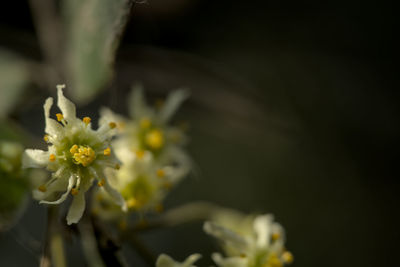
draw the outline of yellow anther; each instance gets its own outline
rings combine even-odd
[[[100,180],[98,183],[99,188],[100,187],[104,186],[105,182],[105,179]]]
[[[104,150],[103,152],[105,156],[107,156],[111,155],[111,150],[109,147],[105,149]]]
[[[242,253],[240,255],[241,258],[246,258],[246,254]]]
[[[140,126],[142,129],[146,129],[150,127],[151,126],[151,122],[150,119],[146,118],[142,118],[140,121]]]
[[[118,164],[116,164],[114,168],[117,170],[119,170],[121,166]]]
[[[91,122],[91,118],[89,117],[85,117],[81,120],[87,125]]]
[[[267,261],[264,266],[269,267],[282,267],[283,265],[283,264],[276,254],[277,253],[271,253],[271,254],[267,260]]]
[[[128,199],[126,203],[128,207],[128,208],[132,208],[136,207],[138,203],[137,202],[135,198],[132,198]]]
[[[158,169],[156,172],[156,173],[159,178],[163,178],[165,175],[165,171],[162,169]]]
[[[110,128],[113,129],[117,126],[115,122],[110,122],[109,125]]]
[[[155,209],[155,211],[159,213],[163,212],[164,208],[162,204],[160,203],[161,204],[157,204],[154,209]]]
[[[58,121],[62,121],[64,117],[63,114],[59,113],[57,113],[56,116]]]
[[[43,138],[44,141],[47,142],[49,141],[49,135],[47,134],[45,134]]]
[[[47,190],[46,186],[44,185],[40,185],[38,188],[38,190],[42,192],[46,192]]]
[[[282,257],[283,261],[287,264],[291,264],[294,260],[294,257],[292,253],[288,251],[285,251],[282,255]]]
[[[145,137],[145,141],[148,146],[153,149],[158,149],[162,147],[164,143],[164,138],[163,134],[160,130],[156,129],[154,129],[147,133]]]
[[[279,239],[280,238],[280,234],[278,233],[273,233],[271,237],[273,241],[275,241]]]
[[[72,188],[71,191],[71,195],[73,195],[74,196],[78,194],[79,190],[75,188]]]
[[[56,156],[54,154],[50,154],[49,159],[49,161],[54,162],[56,160]]]
[[[143,150],[137,150],[135,153],[138,158],[141,159],[144,157],[145,151]]]
[[[70,148],[70,152],[71,154],[75,154],[78,150],[78,145],[74,144],[76,145],[74,145]]]
[[[82,146],[73,145],[70,150],[71,154],[72,154],[73,158],[75,164],[81,164],[85,167],[86,167],[92,163],[96,158],[96,156],[95,152],[91,147],[87,146],[88,147]]]

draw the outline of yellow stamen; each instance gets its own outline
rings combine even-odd
[[[91,118],[89,117],[85,117],[81,120],[87,125],[91,122]]]
[[[157,129],[154,129],[147,133],[145,137],[145,141],[148,146],[153,149],[158,149],[162,147],[164,143],[164,137],[162,131],[161,131]]]
[[[78,150],[78,145],[74,144],[76,145],[74,145],[70,148],[70,152],[71,154],[75,154]]]
[[[38,190],[42,192],[46,192],[47,190],[46,186],[44,185],[40,185],[38,188]]]
[[[111,150],[109,147],[105,149],[104,150],[103,152],[105,156],[110,156],[111,154]]]
[[[142,118],[140,121],[140,127],[143,129],[147,129],[151,126],[151,122],[150,119],[146,118]]]
[[[145,151],[143,150],[137,150],[135,153],[138,158],[141,159],[144,157]]]
[[[138,203],[137,202],[135,198],[129,198],[131,199],[127,200],[126,205],[127,203],[128,208],[132,208],[136,207]]]
[[[63,114],[59,113],[57,113],[56,116],[58,121],[62,121],[64,117],[63,118]]]
[[[99,188],[100,187],[104,186],[105,182],[105,179],[100,180],[98,183]]]
[[[282,257],[283,261],[287,264],[291,264],[294,260],[294,257],[292,253],[288,251],[285,251],[282,255]]]
[[[271,237],[273,241],[275,241],[279,239],[280,238],[280,234],[278,233],[273,233]]]
[[[75,188],[72,188],[71,191],[71,195],[73,195],[74,196],[78,194],[79,190]]]
[[[77,145],[73,145],[70,150],[71,154],[73,155],[74,163],[78,165],[78,164],[82,164],[85,168],[86,167],[92,163],[96,158],[96,156],[95,152],[91,147],[87,146],[88,147],[82,146],[77,147]]]
[[[54,154],[50,154],[49,159],[49,161],[54,162],[56,160],[56,156]]]
[[[113,129],[117,126],[115,122],[110,122],[109,125],[110,128]]]
[[[116,164],[115,167],[116,170],[119,170],[120,169],[120,165],[118,164]]]
[[[242,253],[240,255],[241,258],[246,258],[246,254]]]
[[[283,265],[281,261],[276,254],[277,253],[271,253],[271,254],[267,260],[267,262],[265,264],[266,267],[282,267]]]
[[[49,141],[49,135],[47,134],[45,134],[43,138],[44,141],[47,142]]]
[[[165,175],[165,171],[162,169],[158,169],[156,172],[158,177],[161,178],[163,178]]]

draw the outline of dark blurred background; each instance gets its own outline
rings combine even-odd
[[[263,1],[150,0],[135,6],[117,55],[115,77],[108,89],[91,104],[83,106],[81,110],[96,115],[99,105],[108,105],[118,112],[126,112],[125,96],[133,82],[141,81],[154,99],[170,90],[181,86],[191,88],[192,97],[183,107],[177,118],[190,122],[190,151],[199,168],[199,174],[184,181],[167,199],[167,208],[191,201],[205,200],[244,211],[273,213],[287,231],[287,246],[295,256],[294,266],[396,266],[399,236],[398,194],[399,104],[398,76],[394,59],[398,46],[395,40],[398,18],[395,7],[386,2],[342,1],[299,1],[295,2]],[[218,248],[202,230],[199,222],[143,235],[146,242],[158,253],[165,252],[180,260],[195,252],[202,253],[201,267],[211,265],[209,255]],[[10,1],[0,9],[0,45],[33,59],[42,58],[28,6],[22,1]],[[14,232],[0,235],[0,266],[36,266],[36,258],[21,242],[26,231],[35,238],[42,239],[44,208],[33,202]],[[21,107],[23,111],[12,114],[24,122],[24,127],[38,135],[42,135],[41,106],[48,93],[43,92],[34,104]],[[135,262],[132,250],[126,249],[127,258]],[[78,265],[83,263],[70,256],[69,262]],[[22,119],[22,114],[32,114],[34,119]]]

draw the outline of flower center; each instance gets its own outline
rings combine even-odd
[[[145,139],[146,144],[152,149],[159,149],[163,146],[164,142],[164,137],[162,132],[158,129],[153,129],[146,134]]]
[[[91,147],[87,146],[79,146],[75,144],[70,149],[70,153],[72,154],[73,158],[73,162],[78,165],[81,164],[85,167],[86,167],[92,163],[96,158],[96,156],[95,152]]]

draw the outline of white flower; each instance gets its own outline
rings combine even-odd
[[[161,254],[157,259],[156,263],[156,267],[196,267],[192,264],[195,262],[200,258],[201,258],[201,255],[199,254],[193,254],[188,257],[185,261],[181,263],[174,260],[169,256],[165,254]]]
[[[38,189],[34,191],[34,197],[40,200],[40,203],[53,204],[59,204],[66,200],[69,194],[73,195],[73,200],[67,216],[67,224],[77,223],[83,214],[85,207],[85,193],[91,186],[94,180],[98,180],[98,185],[105,189],[119,205],[124,206],[124,201],[121,195],[114,189],[109,184],[104,173],[106,168],[115,168],[118,164],[116,159],[110,148],[111,129],[115,127],[115,123],[104,124],[96,131],[91,128],[91,120],[88,116],[82,119],[76,118],[76,111],[75,106],[71,101],[64,97],[63,92],[64,85],[58,85],[58,106],[62,113],[56,113],[57,121],[50,117],[50,110],[54,100],[51,97],[46,100],[44,105],[45,125],[46,123],[44,140],[48,143],[48,151],[44,151],[36,149],[27,149],[24,154],[23,161],[23,167],[46,168],[52,172],[52,178],[45,184],[41,185]],[[63,192],[59,199],[55,198],[55,193]]]
[[[284,245],[285,241],[284,230],[281,225],[273,221],[273,216],[269,214],[256,216],[246,216],[238,212],[229,210],[224,210],[211,221],[204,223],[204,231],[218,239],[222,244],[226,257],[224,257],[219,253],[213,253],[212,257],[216,264],[221,267],[281,267],[292,262],[293,258],[292,254],[285,249]]]
[[[176,184],[190,172],[192,164],[189,157],[183,149],[186,139],[182,130],[169,124],[171,118],[180,105],[189,96],[185,90],[177,90],[171,93],[164,104],[159,110],[149,107],[145,102],[142,88],[137,88],[132,91],[129,104],[131,120],[114,113],[108,109],[102,109],[101,114],[100,125],[106,125],[112,121],[116,122],[116,129],[120,134],[118,138],[111,143],[117,157],[122,163],[121,169],[117,173],[117,178],[113,184],[121,192],[129,207],[138,210],[146,210],[159,207],[168,190]]]

